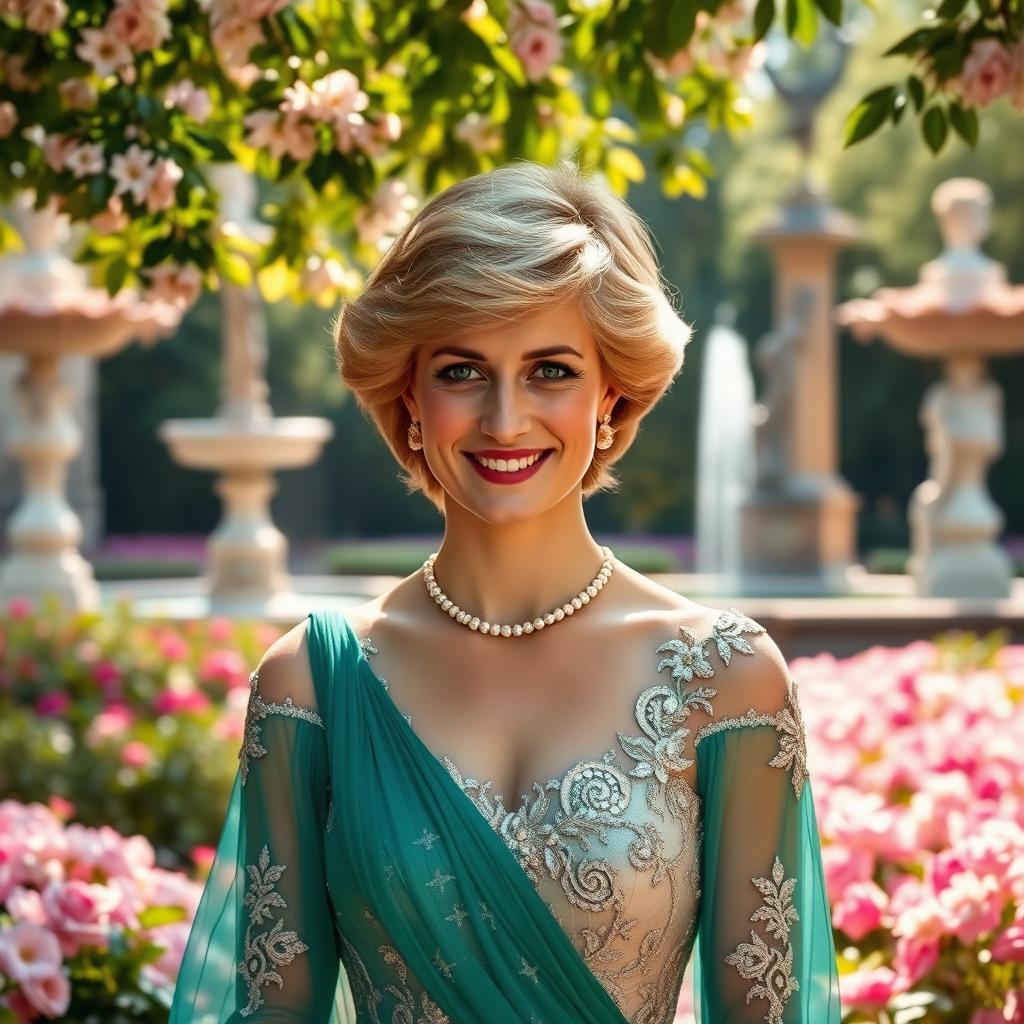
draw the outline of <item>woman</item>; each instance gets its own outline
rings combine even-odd
[[[404,469],[409,489],[422,490],[444,516],[444,541],[422,568],[372,600],[339,614],[318,610],[271,646],[254,672],[239,771],[215,860],[185,954],[170,1020],[185,1021],[669,1024],[692,953],[697,1009],[703,1022],[839,1022],[835,956],[796,687],[775,642],[749,617],[695,603],[633,571],[590,536],[582,499],[616,483],[611,471],[681,367],[690,332],[669,301],[644,224],[624,203],[567,165],[554,170],[522,161],[463,181],[431,200],[397,239],[335,325],[341,375]]]

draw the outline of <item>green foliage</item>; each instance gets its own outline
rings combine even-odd
[[[0,52],[24,54],[24,81],[0,83],[0,97],[16,107],[20,127],[7,138],[0,168],[0,198],[29,185],[43,198],[57,192],[72,219],[85,220],[103,212],[115,189],[108,162],[137,145],[184,170],[170,208],[153,210],[117,187],[132,224],[122,232],[86,241],[79,254],[110,291],[141,282],[145,271],[164,263],[193,264],[211,286],[219,279],[242,283],[251,271],[217,227],[217,195],[206,177],[208,163],[235,160],[281,188],[280,199],[268,214],[275,236],[256,258],[256,271],[288,268],[287,293],[301,294],[300,272],[311,252],[370,267],[380,253],[359,240],[354,223],[384,182],[397,178],[426,197],[459,179],[520,156],[548,163],[571,154],[623,192],[640,179],[642,167],[634,149],[616,139],[612,103],[635,115],[645,141],[666,140],[668,157],[657,167],[667,188],[699,190],[704,176],[682,147],[678,119],[665,117],[670,104],[685,95],[687,122],[707,121],[735,132],[747,125],[730,82],[704,64],[681,79],[655,66],[690,44],[699,15],[713,17],[722,0],[632,0],[616,4],[565,2],[558,10],[563,57],[539,73],[521,64],[510,19],[523,16],[514,0],[483,9],[421,0],[385,0],[326,8],[310,0],[292,4],[256,23],[262,38],[247,56],[258,69],[257,79],[243,82],[217,49],[216,9],[196,0],[185,0],[173,11],[171,32],[154,50],[132,54],[127,70],[93,80],[95,101],[71,107],[61,99],[58,86],[91,70],[79,53],[82,29],[104,26],[110,5],[91,3],[53,32],[37,34],[11,14],[0,18]],[[303,89],[339,68],[353,73],[368,99],[362,115],[374,129],[398,117],[402,134],[383,145],[342,144],[325,121],[311,125],[309,153],[252,142],[247,115],[273,115],[288,102],[289,90]],[[20,131],[30,123],[81,142],[101,144],[106,170],[82,175],[47,164],[40,146]],[[786,0],[785,27],[807,45],[814,36],[819,10],[838,21],[840,0]],[[209,92],[213,115],[202,125],[174,103],[164,103],[164,92],[184,79]],[[496,147],[476,148],[458,131],[468,115],[480,116],[495,129]],[[756,19],[761,36],[776,17],[773,6],[761,4]]]
[[[61,614],[50,601],[35,614],[6,617],[0,632],[0,792],[25,802],[45,802],[55,794],[74,805],[76,820],[88,825],[109,824],[124,834],[146,834],[170,864],[188,864],[195,845],[215,845],[235,772],[248,674],[280,630],[260,623],[216,620],[178,624],[137,619],[125,602],[104,613]],[[197,805],[191,794],[210,794]]]

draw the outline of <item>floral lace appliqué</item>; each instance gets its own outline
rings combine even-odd
[[[252,672],[249,677],[250,695],[245,719],[243,741],[238,754],[241,778],[243,787],[247,781],[250,759],[257,759],[269,753],[262,744],[260,723],[271,713],[304,720],[323,729],[324,724],[320,716],[313,710],[294,704],[290,696],[280,703],[265,703],[258,691],[258,670]]]
[[[785,871],[780,858],[776,856],[772,870],[772,878],[757,877],[750,880],[764,897],[763,903],[750,918],[751,922],[765,921],[767,934],[778,941],[778,945],[770,945],[752,929],[750,943],[740,943],[734,952],[725,957],[725,963],[736,968],[744,979],[755,981],[746,994],[747,1005],[756,997],[768,1001],[769,1008],[765,1018],[766,1024],[782,1024],[784,1007],[790,995],[800,987],[792,973],[794,953],[790,937],[790,924],[800,919],[792,901],[796,883],[796,878],[785,879]]]
[[[287,909],[287,903],[274,886],[286,869],[286,865],[270,865],[269,847],[265,844],[260,852],[258,865],[247,865],[250,882],[243,904],[249,909],[249,922],[246,929],[243,959],[238,968],[247,985],[248,1003],[239,1013],[247,1018],[263,1004],[260,988],[271,981],[282,989],[284,981],[275,968],[291,963],[296,955],[310,949],[292,930],[284,930],[283,918],[278,918],[268,931],[253,933],[254,927],[271,918],[273,908]]]

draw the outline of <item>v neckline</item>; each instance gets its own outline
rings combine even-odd
[[[523,895],[531,894],[543,911],[551,928],[585,972],[597,996],[605,1003],[608,1012],[616,1016],[615,1024],[628,1024],[625,1014],[591,966],[585,959],[552,907],[529,877],[519,859],[491,823],[485,819],[473,798],[451,775],[444,763],[427,746],[392,698],[387,688],[370,664],[356,631],[342,611],[337,614],[357,651],[356,660],[357,673],[361,666],[369,676],[370,689],[376,689],[378,695],[375,699],[383,702],[391,714],[405,726],[406,735],[417,750],[436,765],[440,773],[441,784],[453,787],[468,810],[472,819],[478,822],[483,835],[489,836],[488,843],[492,844],[513,870],[512,876],[518,880],[513,884],[523,887]]]
[[[469,774],[448,754],[436,754],[420,735],[405,712],[400,708],[391,695],[388,681],[378,674],[371,664],[364,646],[364,642],[374,646],[371,636],[361,639],[348,619],[343,615],[358,649],[358,659],[376,682],[388,702],[404,723],[418,744],[451,775],[449,766],[453,767],[459,778],[452,780],[477,809],[482,810],[467,789],[474,787],[483,798],[485,788],[492,787],[486,798],[494,803],[496,813],[498,808],[502,811],[501,820],[523,813],[537,796],[537,786],[544,793],[549,792],[550,782],[559,785],[583,763],[607,764],[606,756],[610,753],[614,754],[613,761],[619,757],[614,744],[598,755],[576,756],[569,761],[558,776],[552,776],[547,780],[531,780],[530,791],[513,797],[511,807],[504,793],[493,793],[494,780]],[[500,820],[491,823],[500,824]]]

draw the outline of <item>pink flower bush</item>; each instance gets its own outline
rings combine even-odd
[[[793,675],[800,680],[823,861],[839,955],[847,962],[839,982],[844,1008],[870,1013],[886,1008],[893,998],[911,991],[942,991],[960,1011],[988,1013],[993,997],[1009,1001],[1024,984],[1024,726],[1024,647],[1003,647],[992,664],[958,671],[943,666],[943,646],[921,641],[902,649],[872,648],[858,656],[840,661],[828,655],[792,660]],[[1000,1016],[972,1018],[972,1023],[1014,1020],[999,1009]]]
[[[155,866],[154,848],[141,836],[124,837],[108,827],[94,829],[75,824],[66,825],[47,806],[7,800],[0,802],[0,1004],[13,1012],[20,1021],[58,1018],[67,1012],[79,970],[95,971],[95,956],[115,957],[123,954],[113,951],[112,938],[116,932],[137,949],[150,943],[160,951],[159,958],[140,967],[138,980],[145,984],[133,995],[147,999],[149,987],[172,991],[188,933],[201,895],[202,884]],[[178,912],[165,924],[146,926],[146,911],[157,907]],[[86,1008],[102,1015],[102,1005]]]

